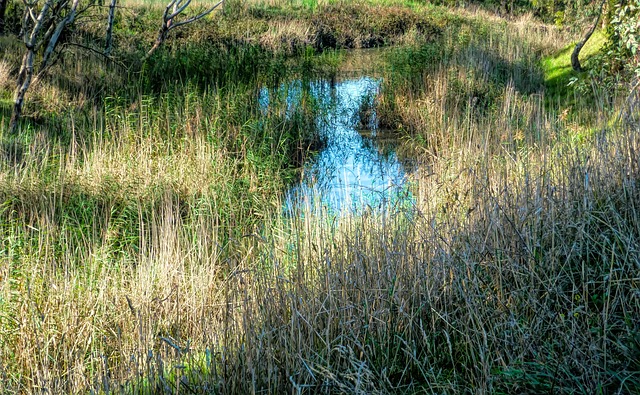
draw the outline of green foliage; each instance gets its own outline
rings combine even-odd
[[[325,392],[330,393],[637,393],[640,348],[637,268],[640,234],[637,135],[611,126],[611,113],[617,109],[613,93],[590,74],[581,76],[595,94],[576,101],[560,93],[546,106],[542,97],[567,88],[569,41],[553,27],[526,19],[511,21],[485,13],[443,17],[441,9],[399,7],[315,1],[271,3],[255,5],[230,2],[223,18],[176,36],[136,73],[71,51],[59,62],[58,78],[43,79],[34,113],[53,115],[28,118],[19,136],[0,135],[0,391],[9,392],[87,393],[92,392],[179,393]],[[363,101],[360,118],[364,124],[373,113],[399,137],[400,148],[413,153],[418,168],[411,175],[416,202],[393,211],[343,218],[325,214],[282,217],[280,195],[309,151],[321,147],[314,125],[320,109],[303,78],[300,105],[292,109],[280,82],[290,78],[335,75],[345,57],[332,48],[407,43],[386,52],[382,94]],[[137,21],[120,19],[122,37],[147,30],[155,18],[141,12]],[[145,51],[137,38],[119,43],[123,59],[132,59]],[[540,9],[554,8],[566,26],[568,2],[538,2]],[[258,102],[262,90],[271,92],[269,109]],[[621,59],[634,55],[621,39]],[[601,34],[593,42],[593,55],[605,40]],[[575,115],[564,115],[566,104],[576,105]],[[540,54],[554,53],[540,65]]]
[[[628,68],[640,78],[640,52],[639,48],[640,42],[640,0],[633,0],[617,4],[615,8],[614,15],[610,23],[612,27],[612,55],[628,61]]]
[[[8,2],[4,17],[5,34],[9,33],[17,35],[19,33],[21,25],[21,20],[24,10],[24,4],[18,1],[6,0]]]

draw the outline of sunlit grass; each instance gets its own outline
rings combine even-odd
[[[542,66],[545,73],[545,84],[547,88],[547,95],[552,99],[559,97],[567,98],[572,90],[567,87],[573,78],[578,78],[580,73],[573,70],[571,64],[571,56],[576,43],[571,43],[558,52],[546,57],[542,61]],[[592,36],[582,49],[580,55],[581,61],[586,64],[590,58],[602,51],[606,41],[605,33],[601,30],[596,30]]]
[[[637,102],[600,89],[598,102],[576,101],[572,119],[564,113],[566,102],[550,105],[546,100],[549,78],[564,78],[567,39],[560,30],[527,16],[510,21],[479,11],[462,11],[443,17],[440,9],[422,19],[403,9],[375,8],[381,18],[354,28],[332,13],[316,20],[344,30],[336,38],[357,47],[381,21],[419,20],[429,34],[406,33],[381,37],[383,42],[407,44],[361,60],[384,75],[384,87],[375,104],[380,121],[399,137],[400,148],[418,162],[411,184],[415,202],[385,213],[373,210],[340,218],[318,206],[294,215],[283,215],[281,193],[295,177],[292,159],[306,155],[318,110],[311,100],[288,117],[286,99],[266,113],[257,104],[258,89],[288,78],[354,68],[342,54],[326,50],[318,57],[304,18],[265,23],[258,14],[195,28],[188,51],[179,37],[147,65],[142,75],[111,70],[98,60],[68,61],[74,68],[36,87],[28,118],[17,137],[0,132],[0,391],[4,393],[111,393],[469,393],[638,393],[638,271],[640,230],[638,176]],[[264,1],[285,15],[296,6],[317,11],[337,3],[354,12],[353,6],[332,1],[304,2]],[[237,52],[210,44],[215,37],[238,44]],[[610,119],[627,105],[632,115],[618,122]],[[303,53],[281,49],[300,39]],[[588,57],[599,45],[596,39],[584,54]],[[89,84],[107,78],[106,86]],[[431,7],[414,5],[422,14]]]

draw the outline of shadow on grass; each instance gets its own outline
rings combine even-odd
[[[220,256],[226,244],[231,240],[240,239],[243,226],[239,221],[252,222],[251,216],[242,214],[237,208],[211,201],[204,197],[184,194],[168,188],[157,192],[143,200],[128,196],[120,184],[106,182],[96,187],[94,191],[87,191],[86,187],[73,181],[53,187],[40,186],[12,188],[4,185],[0,190],[0,234],[10,234],[21,235],[25,241],[41,245],[45,239],[54,252],[54,261],[65,262],[70,258],[79,264],[90,254],[100,250],[108,254],[111,261],[139,263],[140,256],[148,252],[141,250],[153,244],[166,225],[166,215],[174,221],[168,226],[183,227],[187,229],[197,228],[200,213],[204,209],[215,209],[207,214],[211,219],[211,224],[217,231],[215,235],[216,242],[198,245],[199,250],[206,248],[212,251],[201,251],[206,256]],[[42,235],[50,236],[42,240]]]
[[[560,102],[570,106],[576,104],[579,98],[576,95],[575,89],[571,87],[573,83],[585,78],[588,74],[588,69],[593,61],[597,59],[598,54],[606,44],[607,39],[604,32],[600,30],[595,32],[583,48],[580,54],[581,63],[587,67],[587,70],[580,72],[573,70],[571,63],[571,58],[575,45],[574,43],[568,45],[558,52],[543,59],[541,65],[544,72],[544,77],[545,97],[548,104],[556,105]],[[588,100],[593,98],[585,98]]]
[[[542,65],[545,74],[544,83],[547,103],[569,103],[573,102],[573,90],[568,87],[571,80],[580,76],[580,73],[574,70],[571,65],[570,57],[575,45],[569,45],[553,56],[543,60]]]
[[[502,56],[493,48],[488,47],[479,42],[466,43],[463,48],[448,45],[443,42],[434,42],[417,47],[399,48],[390,54],[388,61],[392,77],[387,82],[390,94],[398,90],[397,86],[405,86],[418,95],[437,88],[431,85],[432,76],[445,72],[448,84],[443,95],[447,103],[444,108],[451,109],[456,108],[463,112],[471,108],[474,114],[481,116],[490,116],[500,104],[507,86],[511,86],[519,93],[526,96],[540,94],[544,91],[544,72],[527,58],[513,61]]]

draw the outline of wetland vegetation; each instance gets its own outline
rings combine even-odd
[[[87,7],[64,33],[52,64],[31,84],[16,132],[9,129],[14,93],[25,47],[19,37],[23,3],[8,0],[0,42],[0,393],[351,393],[355,394],[560,393],[640,393],[640,125],[639,60],[633,27],[637,1],[606,2],[604,24],[581,51],[583,72],[572,71],[570,53],[592,22],[600,2],[471,2],[379,0],[339,1],[229,0],[205,18],[173,31],[158,50],[146,57],[158,33],[165,5],[154,1],[124,0],[117,10],[111,55],[102,54],[108,6]]]

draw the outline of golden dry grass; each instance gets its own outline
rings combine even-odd
[[[558,31],[526,20],[475,25],[476,16],[456,34],[445,35],[442,46],[460,49],[408,81],[390,79],[377,105],[383,122],[399,124],[406,150],[422,160],[414,179],[415,205],[388,212],[371,212],[338,220],[329,213],[310,211],[294,217],[283,216],[277,196],[284,183],[279,163],[276,139],[292,127],[282,119],[262,119],[274,128],[261,144],[253,93],[238,86],[236,93],[204,92],[191,85],[155,96],[141,95],[134,100],[111,98],[86,116],[65,117],[58,137],[44,124],[19,137],[4,135],[0,175],[0,389],[6,393],[83,393],[87,392],[190,393],[536,393],[632,393],[640,388],[638,344],[640,234],[637,100],[610,95],[586,116],[566,117],[559,108],[547,108],[535,74],[539,55],[560,47]],[[302,28],[295,23],[271,26],[276,36],[298,35]],[[495,64],[505,68],[505,78],[494,80]],[[629,117],[610,118],[627,106]]]

